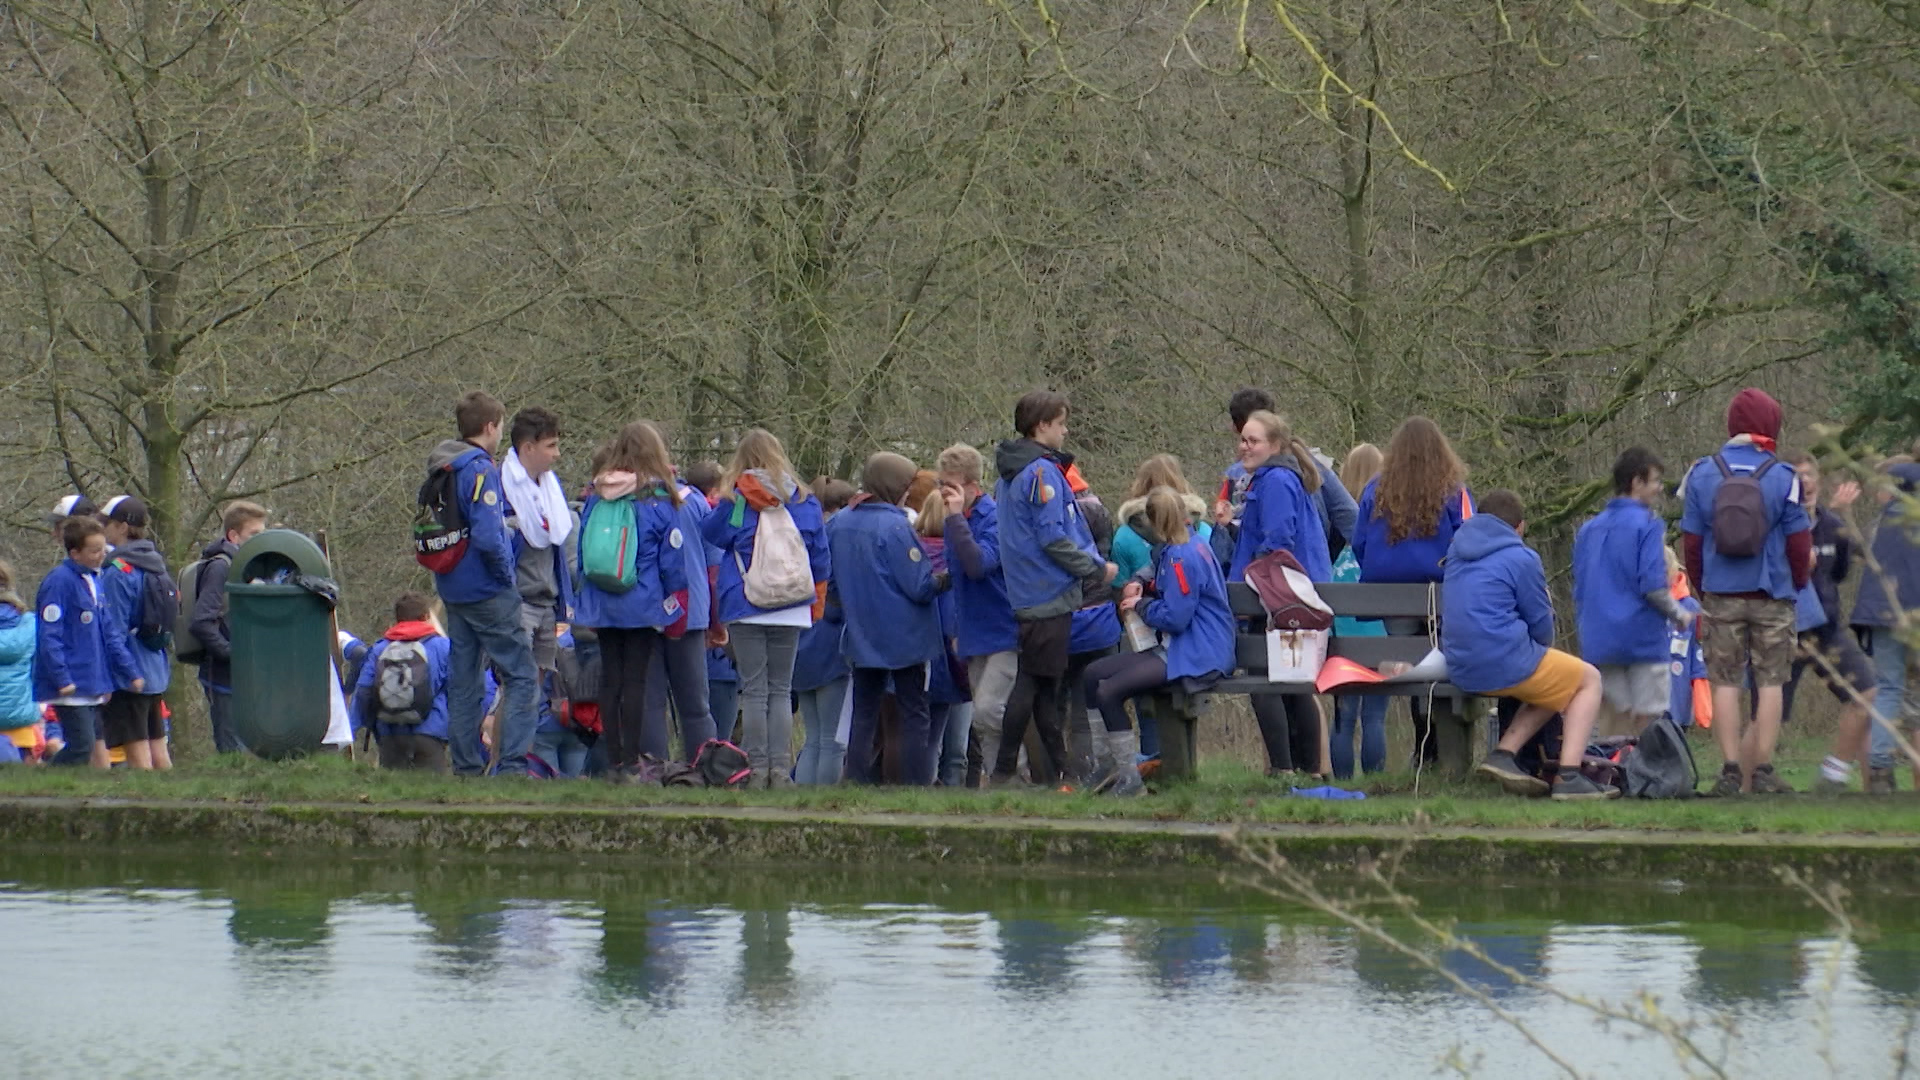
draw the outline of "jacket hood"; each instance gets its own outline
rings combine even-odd
[[[790,475],[783,474],[777,477],[763,469],[752,469],[742,474],[735,487],[747,500],[747,504],[757,512],[793,501],[798,493],[798,482]]]
[[[211,559],[222,555],[230,557],[237,553],[237,546],[231,543],[223,535],[208,544],[201,550],[200,557],[204,559]]]
[[[633,495],[637,488],[637,477],[633,472],[622,470],[610,470],[593,477],[593,488],[596,495],[605,500],[617,499]]]
[[[438,630],[430,621],[419,620],[399,622],[390,627],[382,637],[389,641],[416,641],[440,635]]]
[[[1248,471],[1254,475],[1273,468],[1284,468],[1305,480],[1298,460],[1291,449],[1271,456],[1259,465]]]
[[[1507,548],[1524,546],[1524,542],[1514,528],[1494,515],[1481,513],[1476,515],[1461,525],[1454,535],[1447,558],[1464,562],[1478,561]]]
[[[1150,543],[1158,541],[1152,539],[1153,533],[1146,517],[1146,497],[1125,500],[1120,507],[1119,520],[1131,527],[1144,539],[1149,539]],[[1193,493],[1182,493],[1182,500],[1187,509],[1191,523],[1196,525],[1209,520],[1209,508],[1203,499]]]
[[[484,452],[481,448],[472,443],[462,440],[453,439],[439,442],[430,453],[427,466],[430,470],[440,468],[455,461],[469,452]]]
[[[1782,410],[1780,404],[1764,391],[1748,387],[1735,395],[1729,406],[1727,414],[1727,427],[1729,438],[1744,435],[1756,435],[1768,438],[1777,438],[1782,425]]]
[[[995,450],[995,465],[998,475],[1009,482],[1035,461],[1043,457],[1051,458],[1063,471],[1072,467],[1075,459],[1071,454],[1050,449],[1026,437],[1002,441]]]
[[[114,551],[113,558],[144,571],[164,574],[168,570],[165,561],[151,540],[132,540]]]

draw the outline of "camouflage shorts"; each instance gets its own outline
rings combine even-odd
[[[1793,600],[1764,599],[1708,594],[1702,596],[1702,615],[1699,630],[1709,681],[1715,686],[1746,687],[1749,661],[1755,687],[1781,687],[1789,680],[1797,646],[1795,606]]]

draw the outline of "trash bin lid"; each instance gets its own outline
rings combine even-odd
[[[328,560],[315,543],[303,534],[288,529],[274,529],[261,532],[241,546],[232,561],[228,579],[229,585],[246,583],[250,577],[265,577],[273,571],[290,564],[297,572],[314,577],[328,578],[332,576]]]

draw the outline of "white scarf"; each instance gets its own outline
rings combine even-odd
[[[520,533],[531,547],[540,549],[563,544],[571,531],[573,523],[571,512],[557,474],[549,469],[536,484],[519,459],[516,450],[510,450],[502,470],[502,482],[505,495],[514,512]]]

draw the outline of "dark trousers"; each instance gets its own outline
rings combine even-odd
[[[1008,778],[1017,771],[1019,751],[1031,721],[1055,770],[1064,766],[1068,759],[1059,713],[1060,684],[1068,668],[1071,613],[1019,623],[1018,671],[1003,719],[1002,739],[994,775]],[[1038,762],[1032,762],[1037,772],[1044,766]]]
[[[378,758],[380,767],[386,769],[408,769],[445,773],[449,771],[447,741],[422,734],[389,734],[378,739]]]
[[[646,688],[652,656],[662,636],[657,628],[598,628],[601,652],[602,676],[599,705],[605,739],[608,744],[608,766],[617,769],[637,764],[643,751]]]
[[[247,749],[235,730],[232,715],[232,697],[229,691],[216,689],[203,680],[202,685],[208,704],[211,732],[216,751],[220,753],[232,753],[243,752]]]
[[[854,668],[851,674],[852,709],[845,763],[845,777],[853,783],[870,784],[879,782],[874,772],[875,740],[882,703],[891,687],[899,714],[899,752],[901,779],[904,784],[926,786],[932,782],[929,742],[931,720],[926,685],[927,677],[924,663],[900,669]]]
[[[60,722],[64,741],[62,749],[48,762],[52,765],[85,765],[89,763],[94,742],[102,733],[102,708],[97,705],[53,705],[55,715]]]
[[[1311,695],[1269,695],[1253,695],[1251,702],[1271,769],[1313,771],[1318,768],[1319,748],[1318,714]]]
[[[1094,662],[1083,674],[1085,699],[1101,713],[1106,729],[1110,732],[1128,731],[1132,725],[1125,706],[1130,699],[1159,690],[1169,683],[1164,659],[1152,652],[1113,654]]]
[[[715,724],[711,714],[707,676],[705,635],[703,631],[690,631],[678,639],[661,638],[653,652],[645,695],[645,722],[642,737],[642,751],[664,760],[670,757],[668,713],[669,697],[680,730],[684,758],[690,764],[699,746],[715,736]]]

